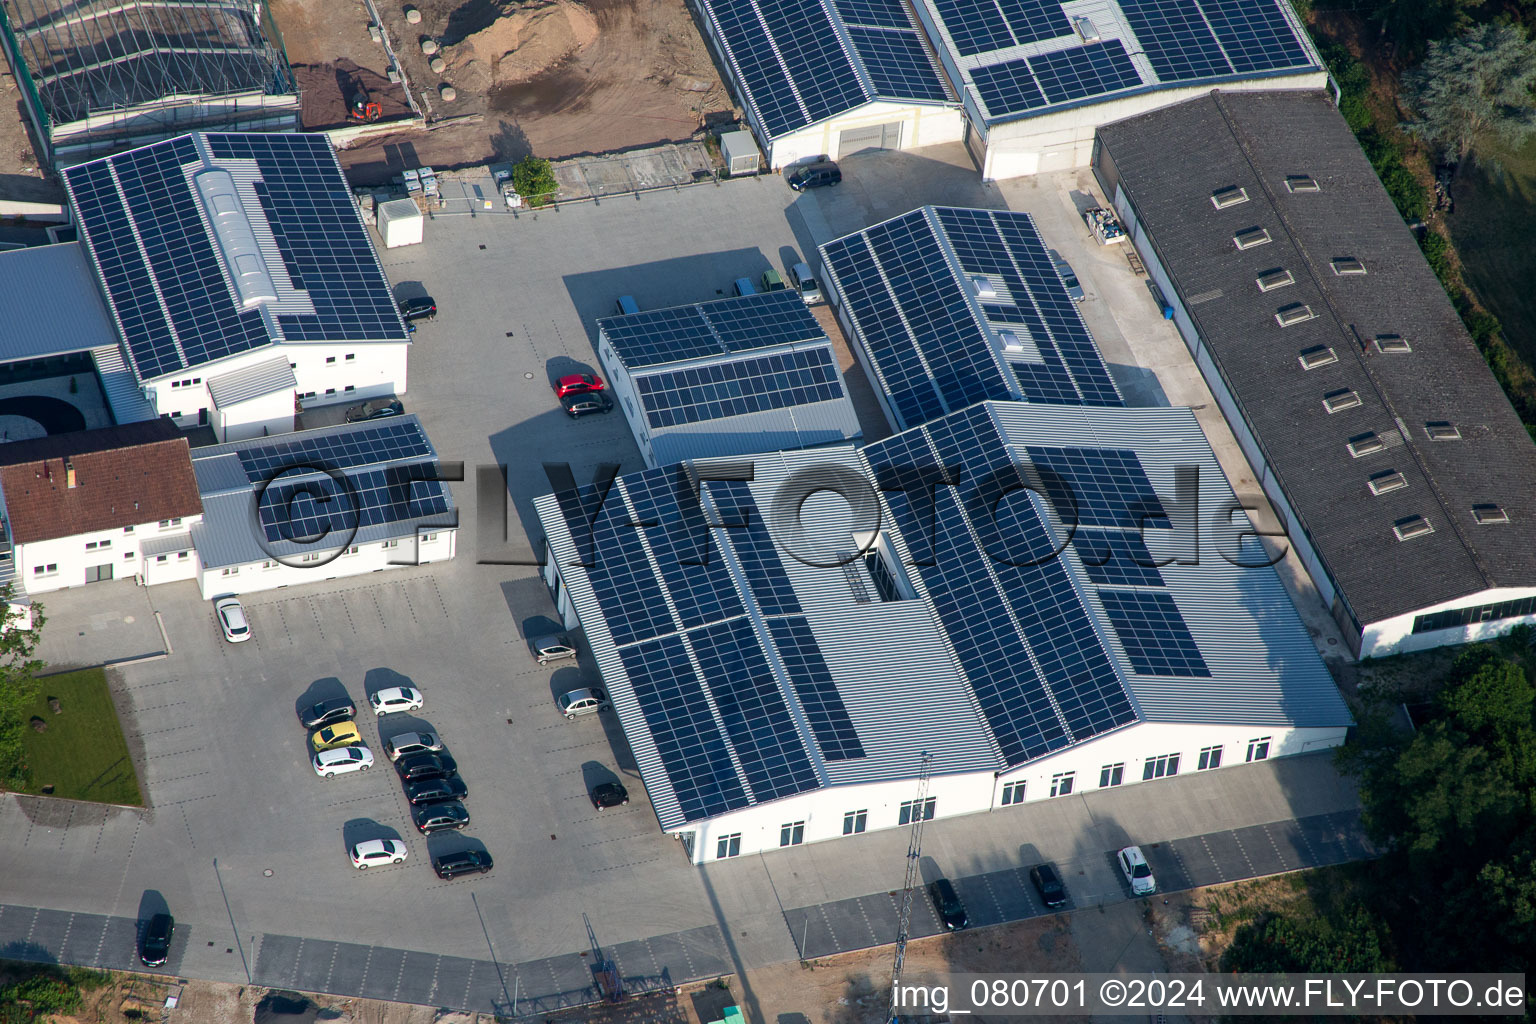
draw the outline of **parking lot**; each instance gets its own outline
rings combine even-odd
[[[806,908],[860,899],[900,881],[906,837],[893,831],[697,870],[658,828],[615,718],[607,714],[566,722],[553,707],[556,694],[600,681],[589,659],[541,667],[528,656],[524,638],[554,627],[552,602],[532,566],[539,536],[531,499],[550,490],[545,463],[566,463],[582,482],[602,463],[642,466],[621,414],[567,419],[549,387],[559,375],[596,369],[594,320],[627,293],[648,309],[724,296],[732,279],[797,263],[828,237],[927,202],[1011,206],[1035,213],[1047,238],[1073,263],[1089,294],[1083,311],[1123,387],[1180,403],[1180,379],[1151,373],[1183,352],[1114,247],[1093,250],[1073,207],[1079,176],[984,187],[948,153],[941,160],[895,153],[851,160],[841,189],[798,197],[772,176],[512,216],[438,215],[427,224],[424,244],[379,253],[400,298],[431,293],[441,313],[415,333],[404,407],[419,416],[444,460],[465,462],[465,482],[452,484],[462,519],[455,561],[249,596],[253,641],[227,645],[191,583],[140,589],[125,581],[52,596],[44,653],[56,664],[100,662],[159,650],[162,620],[170,656],[118,669],[128,730],[151,806],[144,812],[15,799],[0,801],[0,843],[11,872],[0,911],[0,952],[58,955],[122,967],[122,929],[156,893],[181,921],[169,968],[190,975],[482,1008],[531,993],[559,1002],[589,984],[593,939],[633,978],[686,980],[882,940],[851,938],[833,909],[824,932]],[[933,869],[999,894],[975,914],[1016,913],[995,872],[1018,871],[1021,834],[1064,864],[1103,856],[1124,833],[1142,844],[1353,809],[1354,795],[1321,758],[1299,758],[1133,787],[1135,794],[1093,794],[928,826]],[[469,828],[426,838],[417,834],[382,739],[417,728],[441,735],[468,786]],[[360,705],[359,729],[377,759],[373,770],[322,780],[313,775],[298,709],[343,692]],[[1216,849],[1208,870],[1193,846],[1166,869],[1196,884],[1261,872],[1259,834],[1237,833],[1242,856]],[[435,852],[483,845],[496,859],[493,873],[440,882],[427,863]],[[405,864],[354,870],[348,846],[373,837],[401,839],[410,851]],[[373,691],[401,684],[423,692],[422,710],[375,719],[361,703]],[[598,813],[586,797],[592,783],[616,779],[628,786],[630,804]],[[506,465],[508,490],[476,494],[477,466]],[[504,503],[510,511],[505,539],[496,530]],[[1092,830],[1115,822],[1114,843]]]

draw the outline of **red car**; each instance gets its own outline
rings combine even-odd
[[[605,383],[600,377],[594,374],[576,374],[560,378],[556,386],[556,392],[557,398],[563,398],[569,395],[600,391],[605,390]]]

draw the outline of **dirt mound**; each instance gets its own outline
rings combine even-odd
[[[584,5],[566,0],[543,0],[532,3],[510,3],[503,5],[501,15],[486,27],[468,36],[460,43],[445,49],[450,63],[458,72],[467,72],[478,83],[489,77],[489,84],[506,84],[526,81],[591,46],[598,39],[598,25],[593,15]]]

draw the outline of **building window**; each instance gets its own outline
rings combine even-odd
[[[182,411],[173,411],[170,415],[172,419],[177,419],[182,418],[183,414]]]
[[[49,564],[34,566],[33,569],[34,575],[39,577],[56,575],[58,568],[57,563],[49,563]]]
[[[845,812],[842,835],[847,835],[863,833],[866,829],[867,815],[867,809]]]
[[[193,384],[201,384],[201,378],[193,378],[192,381]]]
[[[353,361],[355,358],[355,354],[349,353],[350,354],[345,354],[344,359],[346,361]]]
[[[423,542],[428,542],[426,543],[435,542],[438,538],[438,533],[428,533],[421,538]]]
[[[1024,802],[1026,789],[1026,784],[1022,781],[1004,783],[1001,799],[1001,805],[1012,805]]]
[[[330,357],[326,357],[325,362],[327,365],[336,363],[336,357],[331,355]]]
[[[186,560],[189,556],[189,552],[185,551],[177,552],[177,560]]]
[[[1102,766],[1099,782],[1099,788],[1105,788],[1122,785],[1125,763]]]
[[[892,571],[878,551],[871,551],[863,557],[881,601],[886,602],[902,600],[902,594]]]
[[[719,837],[717,841],[717,859],[725,859],[739,856],[741,847],[741,834],[737,833]]]
[[[1068,795],[1073,791],[1075,779],[1075,773],[1070,772],[1053,775],[1051,783],[1050,796],[1055,797]]]
[[[262,561],[261,568],[264,570],[268,570],[277,568],[279,563],[271,560]]]
[[[1271,737],[1264,737],[1257,739],[1251,740],[1248,745],[1246,761],[1251,762],[1267,759],[1269,755]]]
[[[344,555],[356,555],[359,551],[359,547],[355,545],[345,548]]]
[[[179,527],[182,523],[182,518],[177,518],[159,521],[158,525],[160,529],[165,529]]]
[[[804,821],[781,824],[780,843],[781,847],[800,845],[803,841],[805,825]]]
[[[917,801],[905,801],[900,804],[899,825],[910,824],[913,820]],[[929,797],[923,802],[922,811],[922,820],[927,821],[935,817],[936,797]]]
[[[387,550],[390,549],[398,548],[399,544],[399,540],[389,540],[381,543],[381,547]]]
[[[126,552],[122,555],[125,560],[131,560],[134,556],[132,552]]]
[[[1202,771],[1221,767],[1223,746],[1211,746],[1213,747],[1202,748],[1200,752],[1197,769]]]
[[[157,563],[165,563],[168,559],[168,555],[159,555],[155,557]]]
[[[346,385],[343,390],[346,392],[351,392],[355,390],[355,385]]]
[[[1144,764],[1143,781],[1173,776],[1178,774],[1180,754],[1169,754],[1147,759]]]
[[[123,528],[123,533],[126,535],[135,533],[135,527],[130,525]]]
[[[318,553],[307,553],[301,556],[301,562],[317,562],[322,556]]]
[[[226,577],[236,575],[240,572],[238,567],[228,567],[221,570],[221,575]]]
[[[332,395],[336,393],[336,389],[334,388],[328,388],[324,391],[326,395]]]
[[[178,389],[181,385],[181,381],[172,381],[170,385],[172,389]]]

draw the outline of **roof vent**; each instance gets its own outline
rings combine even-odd
[[[1291,272],[1283,268],[1275,268],[1261,273],[1256,280],[1259,290],[1265,292],[1285,287],[1295,283],[1295,279]]]
[[[1509,523],[1509,516],[1505,509],[1495,504],[1479,504],[1472,506],[1471,510],[1475,521],[1481,525]]]
[[[1372,475],[1368,480],[1368,486],[1373,494],[1378,496],[1408,487],[1408,483],[1403,473],[1393,470],[1388,470]]]
[[[1368,432],[1349,439],[1347,447],[1349,452],[1355,459],[1384,450],[1386,446],[1382,438],[1374,432]]]
[[[1323,396],[1323,404],[1326,411],[1331,414],[1362,406],[1362,400],[1354,390],[1348,389],[1342,389],[1328,393]]]
[[[1101,41],[1101,36],[1094,23],[1088,18],[1084,16],[1076,16],[1072,20],[1076,32],[1085,43],[1095,43]]]
[[[1393,528],[1395,534],[1400,541],[1405,541],[1434,532],[1433,528],[1429,521],[1421,515],[1415,515],[1396,521]]]
[[[1234,235],[1234,243],[1239,250],[1244,250],[1266,244],[1272,240],[1268,231],[1261,227],[1255,226],[1238,232]]]
[[[984,276],[973,276],[971,280],[977,296],[982,299],[993,299],[997,298],[997,291],[991,280]]]
[[[1331,265],[1336,276],[1348,276],[1365,275],[1367,271],[1362,262],[1354,257],[1342,257],[1332,260]]]
[[[1397,334],[1382,334],[1375,336],[1374,341],[1377,350],[1384,354],[1400,354],[1412,352],[1411,347],[1405,338]]]
[[[1015,332],[1003,330],[999,330],[998,335],[1005,352],[1018,354],[1026,351],[1025,346]]]
[[[1216,190],[1211,197],[1212,202],[1216,209],[1224,209],[1247,202],[1249,198],[1244,188],[1236,186],[1231,186]]]
[[[1320,192],[1320,186],[1316,180],[1309,175],[1288,175],[1285,182],[1287,189],[1292,193],[1313,193]]]
[[[1453,423],[1446,421],[1432,421],[1424,423],[1427,436],[1433,441],[1446,441],[1461,440],[1461,434],[1458,427]]]
[[[1283,327],[1287,327],[1313,319],[1315,315],[1308,305],[1295,303],[1280,308],[1275,314],[1276,321]]]
[[[1311,370],[1337,362],[1337,356],[1333,349],[1327,346],[1316,346],[1301,351],[1299,358],[1302,367],[1307,370]]]

